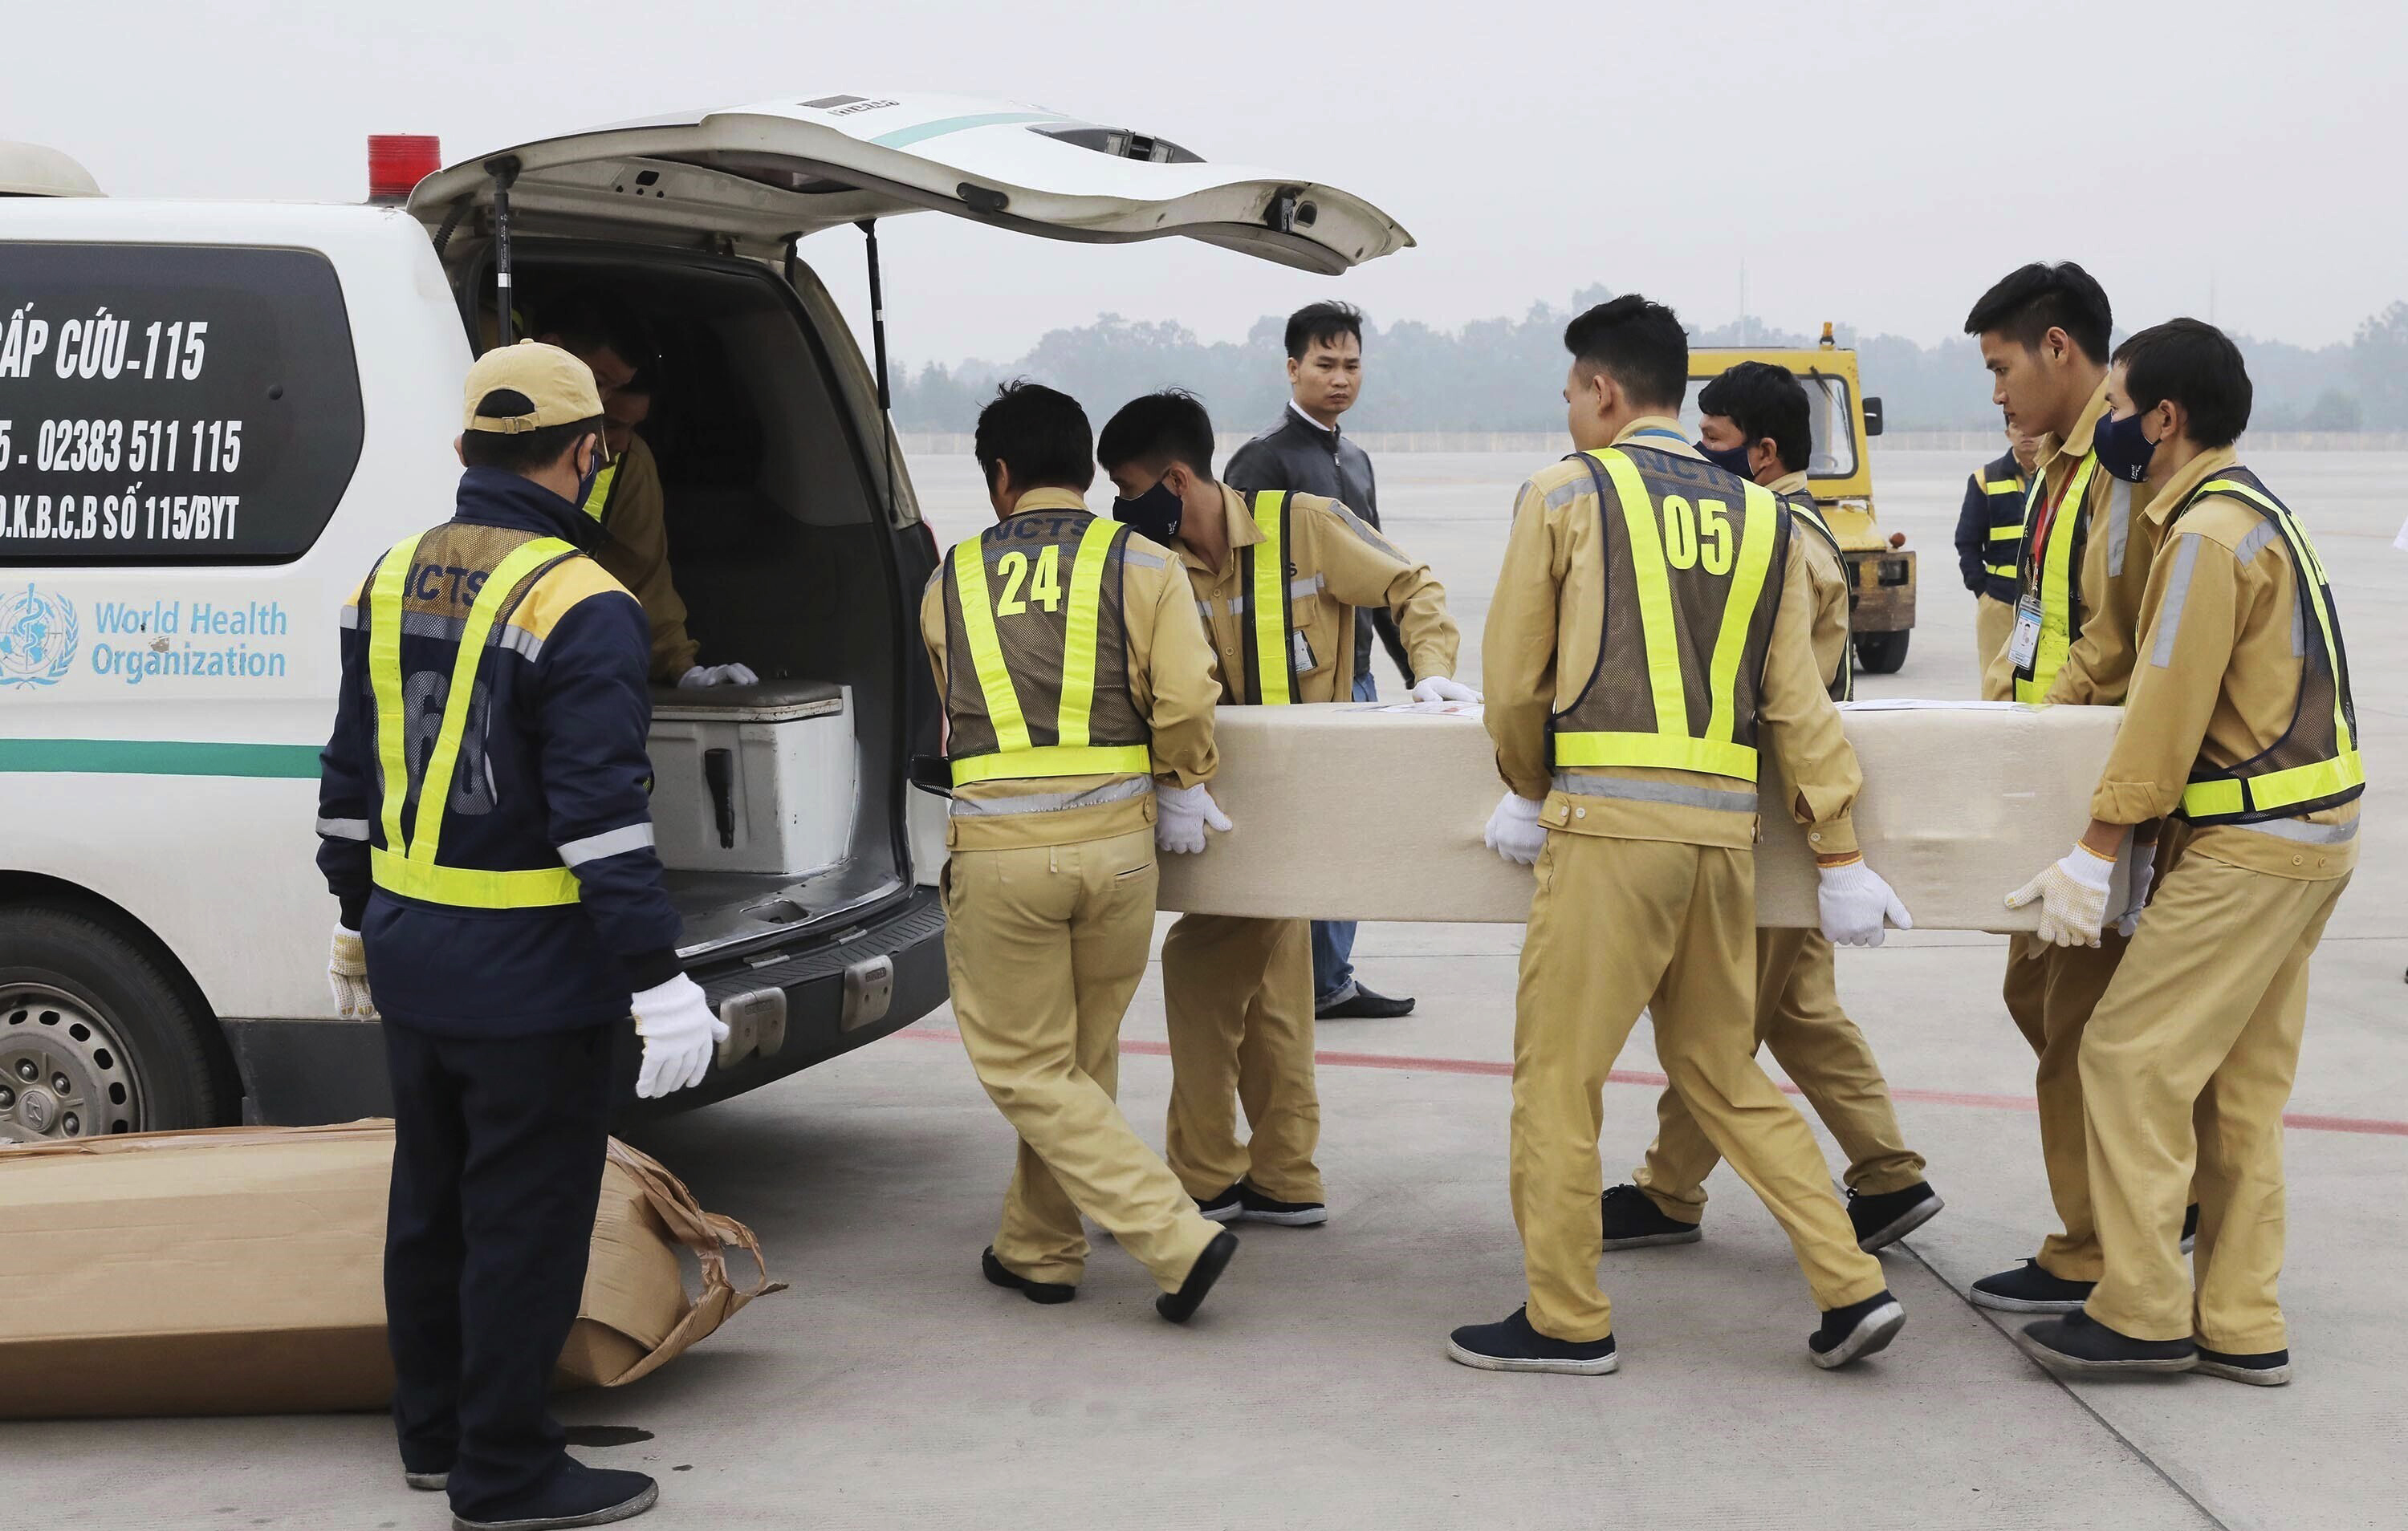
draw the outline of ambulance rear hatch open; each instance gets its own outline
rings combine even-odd
[[[836,926],[936,874],[943,805],[905,786],[905,761],[936,749],[934,695],[919,644],[915,606],[932,553],[886,421],[882,336],[874,375],[810,265],[803,239],[845,225],[866,225],[876,304],[875,229],[881,220],[929,209],[1043,237],[1100,244],[1183,236],[1299,269],[1332,275],[1412,244],[1404,229],[1365,200],[1306,178],[1209,163],[1169,140],[1020,104],[953,96],[819,94],[633,122],[521,145],[439,170],[416,186],[408,207],[435,237],[478,346],[518,320],[540,332],[547,293],[600,287],[638,313],[659,359],[652,420],[646,429],[666,489],[671,566],[706,662],[743,661],[763,674],[764,687],[657,697],[655,817],[692,958],[747,955],[810,927]],[[861,259],[849,240],[830,243],[828,261]],[[496,272],[510,270],[512,300],[496,306]]]

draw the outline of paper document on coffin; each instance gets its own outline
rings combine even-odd
[[[1160,901],[1165,909],[1240,915],[1414,922],[1517,923],[1526,919],[1534,883],[1530,870],[1505,863],[1483,844],[1483,830],[1503,789],[1476,708],[1445,713],[1335,705],[1221,708],[1217,719],[1221,768],[1211,789],[1237,825],[1201,855],[1163,857]],[[2003,897],[2064,853],[2087,824],[2089,800],[2122,715],[2117,708],[1888,703],[1841,708],[1867,781],[1854,816],[1865,858],[1896,887],[1920,929],[2033,930],[2039,909],[2006,909]],[[1765,764],[1756,872],[1760,924],[1815,924],[1815,869],[1804,835],[1782,803],[1779,771]],[[2119,865],[2109,908],[2120,908],[2127,872]]]

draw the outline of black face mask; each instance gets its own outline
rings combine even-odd
[[[1183,501],[1165,481],[1161,481],[1134,498],[1114,498],[1113,514],[1115,520],[1154,541],[1167,545],[1177,534],[1183,516]]]
[[[2152,443],[2146,438],[2143,426],[2144,415],[2137,411],[2128,417],[2101,419],[2094,428],[2093,448],[2100,465],[2117,478],[2135,484],[2144,482],[2157,448],[2163,443]]]
[[[1744,443],[1738,447],[1727,449],[1713,449],[1700,440],[1694,444],[1697,451],[1712,465],[1746,481],[1754,481],[1749,463],[1751,444]]]

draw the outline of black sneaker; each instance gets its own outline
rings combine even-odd
[[[2088,1298],[2096,1283],[2059,1279],[2040,1266],[2036,1260],[2028,1259],[2021,1266],[1981,1279],[1971,1288],[1970,1300],[1977,1306],[1997,1310],[2039,1313],[2072,1313],[2080,1310]]]
[[[1007,1267],[989,1245],[982,1255],[982,1269],[986,1281],[998,1287],[1017,1290],[1031,1302],[1042,1305],[1056,1305],[1069,1302],[1075,1299],[1077,1289],[1074,1284],[1038,1281],[1019,1275]]]
[[[1198,1199],[1197,1205],[1200,1215],[1210,1222],[1225,1224],[1237,1220],[1242,1211],[1243,1188],[1241,1182],[1230,1186],[1224,1192],[1209,1199]]]
[[[1525,1307],[1499,1323],[1462,1326],[1453,1331],[1446,1349],[1449,1358],[1469,1367],[1499,1372],[1537,1372],[1588,1376],[1608,1375],[1618,1368],[1615,1339],[1610,1335],[1590,1342],[1568,1342],[1539,1334],[1528,1323]]]
[[[2180,1248],[2183,1253],[2194,1252],[2200,1220],[2200,1207],[2196,1202],[2186,1206],[2180,1238]]]
[[[1685,1223],[1665,1214],[1648,1195],[1633,1184],[1624,1183],[1607,1189],[1600,1197],[1604,1249],[1618,1250],[1695,1242],[1702,1238],[1701,1228],[1698,1223]]]
[[[1391,997],[1381,994],[1357,982],[1347,996],[1324,1005],[1316,1005],[1316,1020],[1353,1019],[1395,1019],[1409,1015],[1414,1010],[1415,1001],[1412,997]]]
[[[1325,1223],[1329,1219],[1326,1205],[1318,1202],[1289,1202],[1274,1199],[1241,1182],[1238,1190],[1240,1199],[1238,1216],[1240,1220],[1286,1226],[1305,1226]]]
[[[1945,1204],[1927,1182],[1917,1182],[1895,1192],[1862,1195],[1852,1189],[1847,1192],[1847,1209],[1861,1252],[1872,1252],[1897,1240],[1935,1216]]]
[[[2290,1358],[2286,1349],[2265,1352],[2247,1353],[2221,1352],[2202,1346],[2198,1348],[2195,1370],[2203,1374],[2257,1386],[2278,1386],[2286,1384],[2291,1379]]]
[[[1193,1316],[1240,1246],[1236,1236],[1225,1229],[1217,1234],[1197,1257],[1177,1293],[1158,1295],[1155,1305],[1160,1315],[1172,1323],[1184,1324]]]
[[[422,1492],[441,1492],[448,1489],[449,1470],[426,1472],[412,1471],[406,1469],[404,1475],[405,1485],[410,1490]]]
[[[558,1531],[616,1523],[633,1518],[652,1509],[658,1500],[658,1486],[652,1478],[638,1472],[590,1467],[573,1459],[546,1487],[493,1510],[480,1510],[477,1517],[455,1512],[452,1522],[454,1531]]]
[[[2142,1372],[2181,1372],[2194,1369],[2200,1355],[2192,1338],[2155,1341],[2130,1338],[2079,1311],[2025,1325],[2016,1338],[2017,1344],[2043,1366],[2055,1372],[2082,1376]]]
[[[1901,1305],[1885,1290],[1866,1300],[1825,1312],[1819,1329],[1809,1338],[1810,1358],[1819,1368],[1835,1369],[1885,1349],[1901,1329],[1906,1317]]]

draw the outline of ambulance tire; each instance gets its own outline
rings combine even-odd
[[[0,1053],[28,1054],[29,1040],[76,1076],[72,1094],[84,1099],[74,1136],[216,1126],[232,1121],[237,1094],[214,1027],[191,983],[148,944],[94,911],[50,903],[0,905]],[[0,1116],[0,1136],[66,1138],[64,1112],[54,1106],[39,1124]],[[26,1083],[12,1071],[7,1087],[16,1095]]]
[[[1886,675],[1896,673],[1902,668],[1909,646],[1910,630],[1883,633],[1868,633],[1857,636],[1856,641],[1858,669],[1867,673]]]

